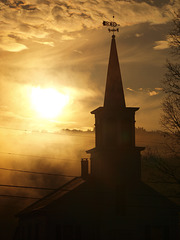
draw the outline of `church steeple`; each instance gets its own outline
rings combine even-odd
[[[123,87],[120,69],[118,55],[116,45],[115,36],[113,33],[112,37],[110,53],[108,68],[106,84],[105,96],[104,101],[104,107],[107,108],[113,109],[116,108],[124,108],[126,107],[124,95]]]
[[[107,22],[103,21],[103,26],[110,26],[114,28],[108,30],[113,32],[109,61],[104,102],[104,106],[93,110],[91,113],[95,115],[95,148],[86,152],[91,154],[91,173],[93,177],[98,178],[109,184],[110,183],[117,185],[131,185],[140,181],[141,164],[140,159],[140,153],[144,148],[135,146],[135,112],[140,108],[134,107],[126,107],[124,95],[121,75],[114,33],[118,29],[113,29],[118,25],[114,22]]]

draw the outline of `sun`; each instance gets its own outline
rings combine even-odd
[[[44,89],[39,87],[33,87],[32,89],[31,96],[31,100],[33,107],[41,117],[48,119],[53,119],[57,117],[57,116],[61,114],[63,108],[68,104],[69,100],[69,96],[65,94],[63,94],[57,91],[56,89],[52,88],[48,88]]]

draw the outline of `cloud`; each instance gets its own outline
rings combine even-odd
[[[162,91],[164,89],[160,88],[155,88],[155,90]]]
[[[16,42],[20,39],[18,37],[12,34],[7,35],[9,36],[4,35],[3,37],[1,34],[0,39],[0,48],[5,51],[14,52],[19,52],[23,50],[27,49],[27,46],[21,43]]]
[[[169,45],[167,41],[157,41],[155,42],[156,46],[152,47],[156,50],[161,50],[169,48]]]
[[[12,1],[10,0],[3,0],[2,3],[3,3],[10,8],[20,10],[18,9],[32,10],[36,10],[36,6],[31,4],[25,4],[25,1],[19,0]]]
[[[153,88],[155,89],[147,88],[145,89],[141,88],[137,89],[139,90],[134,90],[130,88],[126,88],[128,91],[133,92],[137,95],[137,94],[147,96],[147,95],[151,97],[154,96],[158,95],[160,92],[161,90],[162,92],[162,88]]]
[[[145,34],[141,33],[137,33],[134,35],[138,38],[143,36]]]
[[[24,44],[17,43],[13,42],[15,43],[8,43],[4,44],[0,43],[0,48],[5,51],[14,52],[19,52],[23,50],[27,49],[27,46],[23,45]]]
[[[40,44],[47,45],[53,47],[54,47],[54,42],[47,42],[37,41],[33,41],[39,43]]]
[[[52,0],[50,1],[34,0],[30,3],[26,3],[22,0],[11,1],[7,0],[0,1],[1,15],[1,31],[5,33],[20,36],[24,39],[29,39],[32,41],[36,38],[42,39],[46,37],[52,37],[51,32],[53,31],[62,35],[63,35],[62,40],[68,40],[74,37],[73,35],[69,36],[68,33],[74,33],[86,29],[96,29],[102,27],[102,20],[112,20],[112,15],[115,15],[117,23],[120,23],[121,27],[135,25],[140,23],[161,24],[167,23],[172,17],[170,13],[174,11],[178,6],[178,1],[175,1],[169,5],[167,1],[160,5],[147,1],[117,1],[111,0],[107,1],[99,0],[83,1],[75,0],[70,2],[65,0],[59,1]],[[161,49],[162,44],[159,43],[154,49]],[[136,37],[142,36],[142,33],[137,33]],[[52,42],[52,40],[44,41],[45,42]],[[55,33],[54,38],[58,37]]]
[[[77,49],[73,50],[74,52],[79,54],[83,54],[83,52],[79,50],[75,50]]]
[[[154,91],[149,91],[148,94],[150,96],[154,96],[160,94],[158,92]]]
[[[74,38],[74,37],[66,35],[63,35],[61,39],[64,40],[73,40]]]
[[[134,90],[130,88],[126,88],[127,90],[135,92],[134,91]]]
[[[29,4],[25,5],[21,5],[22,7],[22,9],[30,10],[33,11],[31,10],[35,10],[38,9],[34,6],[36,5],[32,5]]]
[[[146,129],[159,129],[159,122],[161,107],[162,96],[159,92],[159,94],[155,93],[156,91],[152,88],[153,89],[142,88],[142,90],[137,90],[133,92],[127,91],[125,91],[126,102],[126,106],[129,107],[140,107],[140,109],[136,114],[136,127],[138,126],[142,126]]]

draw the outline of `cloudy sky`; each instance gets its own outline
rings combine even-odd
[[[173,13],[180,7],[178,0],[101,0],[74,0],[70,1],[60,0],[0,0],[0,7],[0,123],[0,127],[23,129],[81,128],[82,129],[93,128],[94,119],[89,112],[103,104],[104,93],[111,37],[106,27],[102,26],[102,20],[112,21],[112,16],[115,15],[115,21],[120,24],[119,33],[116,34],[116,39],[127,105],[132,107],[139,106],[140,109],[136,116],[136,126],[144,127],[148,130],[159,129],[160,107],[163,96],[160,82],[163,78],[165,70],[164,64],[169,56],[167,38]],[[48,105],[47,99],[52,99],[58,92],[60,97],[54,99],[62,107],[57,115],[46,117],[39,108],[52,107]],[[51,94],[46,96],[46,91]]]

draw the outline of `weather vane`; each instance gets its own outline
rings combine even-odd
[[[119,28],[115,28],[118,26],[120,26],[120,24],[118,24],[115,22],[114,21],[114,15],[113,17],[113,21],[112,22],[104,21],[103,22],[103,26],[107,26],[112,27],[108,29],[109,32],[113,32],[113,36],[114,36],[114,32],[117,32],[115,31],[119,32]]]

